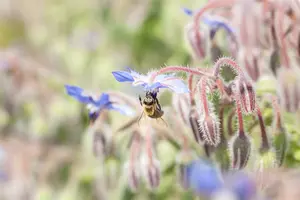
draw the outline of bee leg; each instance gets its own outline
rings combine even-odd
[[[160,105],[158,100],[156,98],[156,103],[159,109],[160,111],[161,109],[161,105]]]
[[[156,119],[160,119],[166,126],[167,128],[168,126],[168,125],[165,120],[161,117]]]
[[[140,121],[143,116],[144,112],[144,110],[138,120],[138,127],[140,125]]]
[[[139,97],[140,104],[142,107],[142,100],[140,94]]]

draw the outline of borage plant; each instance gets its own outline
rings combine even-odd
[[[167,66],[160,69],[151,71],[144,75],[129,68],[124,71],[113,71],[113,75],[118,82],[128,82],[135,86],[143,88],[145,93],[144,97],[129,97],[124,94],[119,96],[124,106],[109,100],[110,95],[104,94],[97,98],[83,94],[82,89],[67,85],[67,93],[83,103],[93,105],[90,114],[91,119],[96,118],[103,109],[117,110],[124,114],[128,113],[126,107],[130,106],[136,111],[136,115],[127,123],[122,125],[117,132],[126,130],[130,132],[129,153],[125,168],[128,184],[132,191],[139,192],[143,179],[150,190],[158,189],[162,174],[167,174],[176,164],[179,183],[185,189],[191,189],[198,196],[218,199],[227,195],[229,199],[251,199],[265,193],[264,184],[256,184],[253,178],[261,182],[264,175],[265,169],[276,168],[283,165],[288,143],[287,138],[287,130],[283,121],[282,110],[296,112],[299,107],[300,92],[297,85],[300,80],[295,65],[299,60],[292,60],[289,54],[298,55],[299,47],[292,42],[289,34],[293,32],[299,36],[299,31],[296,27],[297,11],[291,2],[284,5],[277,1],[258,1],[217,0],[209,2],[198,11],[184,10],[188,15],[193,16],[193,20],[187,25],[185,31],[195,59],[201,61],[209,54],[214,64],[210,68],[174,66]],[[162,167],[158,143],[165,139],[177,149],[177,155],[172,165],[165,168]],[[258,88],[260,81],[271,76],[278,82],[279,90],[269,93],[258,93]],[[163,89],[167,89],[173,93],[173,107],[162,107],[159,101],[159,94]],[[273,120],[273,130],[269,127],[261,107],[272,105],[274,109]],[[222,29],[226,31],[227,44],[223,47],[217,40],[217,32]],[[139,123],[142,115],[152,119],[163,118],[168,126],[161,126],[154,120],[148,120],[144,123]],[[289,21],[289,26],[284,26],[284,17]],[[182,78],[178,73],[185,73],[187,79]],[[230,54],[233,58],[220,56],[224,54]],[[129,103],[136,104],[140,103],[139,109]],[[265,54],[269,55],[269,60],[264,60]],[[278,58],[282,67],[278,67]],[[124,101],[127,97],[133,101]],[[237,131],[233,126],[237,122]],[[209,13],[214,8],[221,8]],[[258,128],[260,138],[256,135]],[[260,12],[255,12],[258,6]],[[288,50],[287,45],[293,47]],[[290,27],[286,31],[284,27]],[[245,16],[246,10],[249,15]],[[253,171],[255,176],[250,175]],[[138,111],[142,112],[141,116]]]

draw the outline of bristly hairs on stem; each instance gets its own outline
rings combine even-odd
[[[201,76],[206,76],[212,78],[214,78],[211,74],[204,72],[196,68],[194,69],[189,67],[177,66],[167,66],[155,72],[153,72],[150,78],[150,82],[153,82],[155,79],[155,77],[161,74],[173,72],[183,72],[190,73],[194,75]]]
[[[245,136],[244,126],[243,117],[241,106],[240,96],[235,92],[235,97],[236,109],[236,113],[238,121],[238,132],[240,136]]]
[[[222,67],[226,64],[230,66],[237,74],[237,76],[243,77],[244,79],[244,73],[239,65],[235,62],[233,58],[227,57],[222,57],[218,59],[215,63],[213,67],[214,72],[213,73],[214,77],[218,78],[221,70],[221,66]]]
[[[188,77],[188,85],[189,89],[190,93],[189,91],[190,98],[190,102],[191,106],[195,105],[194,95],[193,84],[193,74],[190,73]]]
[[[259,107],[260,106],[257,106],[256,111],[259,122],[261,133],[261,139],[262,141],[260,149],[261,153],[268,151],[270,148],[270,147],[267,134],[265,125],[261,111]]]

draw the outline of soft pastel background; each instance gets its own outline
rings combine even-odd
[[[121,172],[117,172],[121,167],[125,158],[107,160],[104,168],[103,163],[92,156],[86,111],[83,106],[66,95],[64,89],[64,83],[78,85],[99,92],[110,90],[119,90],[135,95],[135,91],[115,81],[110,71],[130,66],[142,72],[165,65],[191,65],[191,57],[184,42],[183,31],[184,25],[191,19],[182,12],[182,7],[197,8],[202,5],[201,1],[187,0],[0,0],[0,6],[0,106],[0,167],[8,169],[9,174],[0,175],[0,183],[5,185],[6,192],[11,192],[10,199],[18,199],[14,195],[18,194],[16,185],[26,185],[29,195],[41,200],[56,199],[66,200],[87,199],[104,199],[103,194],[109,199],[133,199],[127,188]],[[184,199],[190,199],[187,193],[183,193],[175,183],[174,173],[163,176],[161,185],[156,194],[143,190],[135,199]],[[300,139],[299,128],[296,121],[295,115],[286,115],[287,127],[292,134],[292,141],[288,156],[287,165],[292,166],[300,162]],[[161,143],[160,156],[163,162],[168,162],[175,155],[171,145]],[[117,113],[111,113],[114,125],[125,118]],[[264,115],[270,120],[271,109],[265,109]],[[165,103],[169,100],[165,98],[161,101]],[[7,182],[7,178],[14,181]],[[5,192],[0,189],[0,194]]]

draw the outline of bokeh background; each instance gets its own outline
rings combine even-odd
[[[133,194],[129,192],[120,170],[125,158],[106,160],[105,167],[102,160],[95,159],[92,153],[92,143],[89,134],[86,108],[65,94],[64,84],[74,84],[98,92],[117,90],[135,95],[136,91],[123,84],[116,82],[111,74],[111,71],[129,66],[141,72],[145,72],[166,65],[193,65],[192,60],[183,37],[183,28],[191,18],[182,12],[182,7],[199,8],[206,1],[184,0],[18,0],[0,0],[0,9],[0,138],[0,193],[8,199],[39,199],[43,200],[54,199],[68,200],[85,199],[133,199]],[[134,199],[191,199],[191,196],[174,186],[174,176],[165,175],[159,188],[155,194],[145,190],[136,195]],[[294,166],[300,162],[299,126],[296,120],[300,113],[292,114],[285,113],[285,120],[292,140],[285,165]],[[169,144],[161,144],[159,153],[164,159],[162,165],[167,166],[175,152]],[[117,113],[109,113],[112,124],[116,125],[126,118]],[[264,115],[270,122],[272,109],[264,110]],[[168,96],[162,98],[163,105],[169,102]]]
[[[80,0],[0,0],[0,80],[1,84],[0,95],[0,131],[1,135],[0,152],[0,161],[3,173],[2,182],[7,189],[0,189],[0,193],[7,193],[10,199],[26,199],[30,198],[45,199],[121,199],[126,184],[113,177],[112,182],[108,191],[101,190],[101,183],[106,181],[102,180],[100,163],[93,157],[87,131],[88,122],[86,108],[65,94],[64,84],[74,84],[100,93],[107,90],[119,90],[134,93],[114,80],[111,71],[129,66],[144,72],[164,65],[178,64],[185,65],[189,63],[190,57],[184,46],[183,30],[184,24],[190,19],[181,10],[182,6],[191,7],[201,6],[201,1],[183,0]],[[121,118],[120,114],[116,113],[114,117],[117,122]],[[105,192],[109,193],[107,198],[100,197]],[[111,171],[114,176],[113,166],[118,164],[112,163]]]

